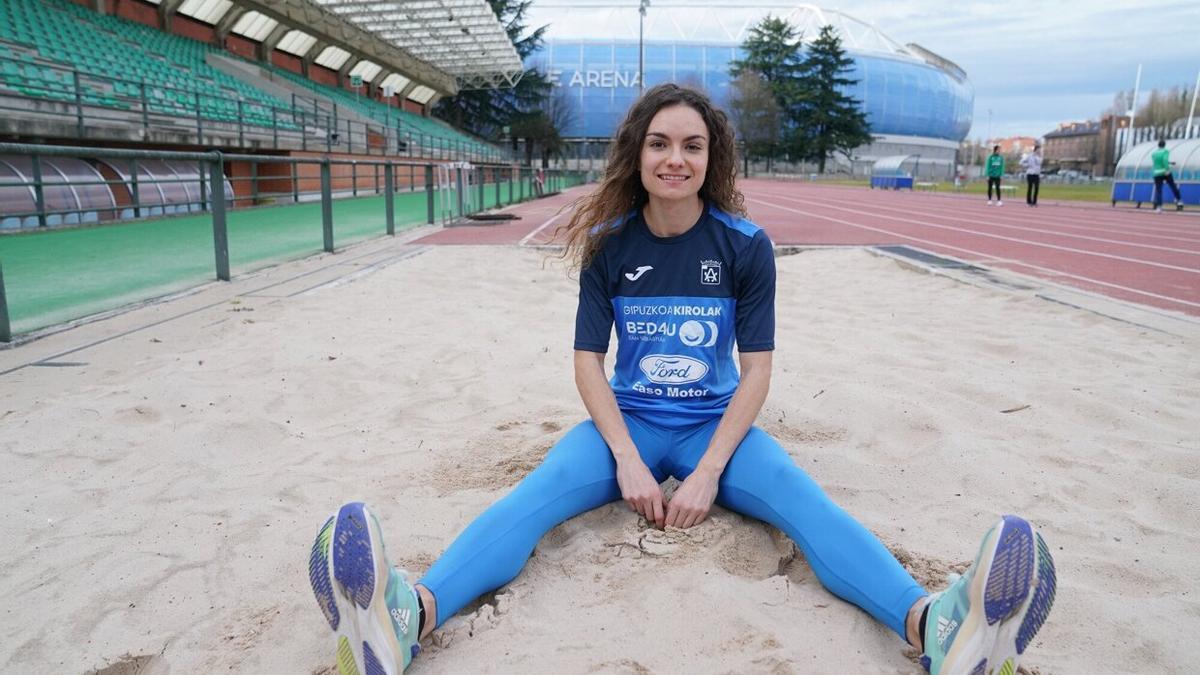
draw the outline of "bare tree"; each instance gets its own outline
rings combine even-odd
[[[745,144],[748,157],[766,157],[769,171],[779,144],[781,130],[780,108],[771,89],[756,71],[745,68],[731,82],[732,88],[729,104],[732,121],[739,136]]]
[[[1181,119],[1187,117],[1190,100],[1190,91],[1186,88],[1175,86],[1168,90],[1162,90],[1156,89],[1151,92],[1147,101],[1137,110],[1136,117],[1138,126],[1146,126],[1156,129],[1160,135],[1166,134],[1171,127]]]

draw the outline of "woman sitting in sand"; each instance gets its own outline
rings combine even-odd
[[[542,465],[468,526],[415,586],[386,560],[379,523],[363,503],[346,504],[320,528],[310,556],[310,576],[316,598],[337,638],[337,662],[341,673],[399,673],[418,655],[420,639],[475,598],[514,579],[545,532],[569,518],[620,499],[654,526],[688,529],[705,520],[713,504],[771,523],[794,539],[825,588],[869,613],[923,653],[922,662],[931,673],[1011,673],[1051,608],[1055,586],[1054,563],[1040,535],[1022,518],[1005,515],[986,532],[972,567],[945,591],[932,595],[922,588],[871,532],[832,502],[772,437],[752,424],[766,399],[771,376],[774,341],[775,268],[772,244],[765,232],[744,217],[743,196],[735,189],[736,161],[733,131],[725,116],[702,93],[668,84],[651,88],[632,107],[618,131],[602,186],[579,205],[565,230],[568,252],[581,271],[574,364],[577,387],[591,419],[573,428],[548,453]],[[615,322],[618,347],[613,378],[605,378],[604,359]],[[670,475],[682,482],[671,499],[665,500],[660,485]]]

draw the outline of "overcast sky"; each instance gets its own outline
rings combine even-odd
[[[1192,88],[1200,68],[1200,0],[828,0],[812,0],[812,4],[840,11],[873,25],[901,44],[916,43],[962,66],[975,88],[975,112],[969,138],[1015,135],[1040,136],[1055,129],[1060,122],[1095,119],[1112,103],[1118,90],[1133,88],[1139,62],[1143,65],[1142,91],[1176,85]],[[629,19],[620,32],[637,30],[637,0],[534,0],[529,25],[556,24],[561,31],[568,17],[592,17],[583,8],[605,7]],[[752,6],[793,7],[800,4],[777,0],[652,0],[647,22],[647,40],[669,15],[673,4],[734,10]],[[590,24],[570,27],[573,32],[600,33],[612,28]]]
[[[974,124],[970,138],[987,136],[990,108],[992,137],[1015,135],[1042,136],[1062,121],[1094,119],[1111,104],[1118,89],[1133,89],[1138,63],[1143,64],[1142,91],[1178,85],[1192,87],[1200,70],[1200,0],[1144,0],[1136,2],[1109,0],[1008,0],[1004,1],[870,0],[845,0],[833,7],[872,24],[901,43],[917,43],[959,64],[967,73],[976,91]]]

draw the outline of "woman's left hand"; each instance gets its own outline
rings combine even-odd
[[[668,502],[665,525],[683,529],[687,529],[702,522],[707,517],[718,491],[718,476],[697,470],[685,479]]]

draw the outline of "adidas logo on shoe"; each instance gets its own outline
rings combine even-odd
[[[406,634],[409,632],[409,620],[411,616],[410,610],[406,608],[402,609],[393,608],[390,611],[393,618],[399,625],[403,633]]]
[[[949,620],[942,616],[938,616],[937,633],[937,638],[939,646],[942,646],[950,635],[958,625],[958,622],[954,620]]]

